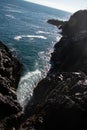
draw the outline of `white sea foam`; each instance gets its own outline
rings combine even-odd
[[[17,92],[17,97],[20,104],[24,109],[25,104],[26,105],[33,95],[33,91],[36,86],[37,86],[38,82],[46,76],[48,71],[49,71],[50,67],[49,61],[50,59],[50,55],[53,49],[48,48],[47,52],[42,51],[38,53],[39,58],[37,62],[36,60],[35,68],[41,68],[40,67],[39,65],[42,65],[38,63],[40,62],[38,61],[43,62],[45,63],[42,63],[44,67],[41,69],[40,70],[36,69],[36,70],[32,72],[28,72],[22,77],[21,78],[20,83],[19,81],[19,86]]]
[[[19,102],[22,107],[24,107],[30,99],[33,93],[33,89],[35,88],[37,84],[42,78],[41,71],[37,70],[34,70],[36,71],[26,73],[21,79],[19,83],[19,86],[17,92],[17,97]]]
[[[44,39],[44,40],[47,39],[45,36],[39,35],[21,35],[19,36],[15,36],[14,39],[18,41],[23,38],[33,38]]]
[[[10,18],[14,19],[16,18],[12,15],[6,14],[5,16]]]
[[[40,68],[43,68],[41,70],[43,77],[47,77],[46,76],[51,66],[50,61],[49,63],[51,55],[51,54],[53,51],[54,42],[53,41],[50,47],[51,48],[47,48],[47,51],[40,51],[38,54],[39,58],[38,63],[39,61],[39,65],[42,64],[44,65]]]
[[[49,34],[51,33],[47,32],[39,30],[39,31],[36,32],[36,34]]]
[[[19,41],[22,37],[23,36],[15,36],[14,39],[15,40]]]
[[[46,76],[48,71],[49,71],[50,67],[51,66],[49,62],[50,60],[51,53],[53,52],[53,47],[55,43],[53,41],[50,47],[50,48],[47,49],[47,51],[41,51],[38,53],[39,59],[37,60],[34,68],[36,68],[36,70],[32,72],[28,72],[22,77],[21,78],[20,83],[19,81],[19,86],[17,92],[17,97],[20,104],[24,109],[25,104],[26,105],[33,95],[33,91],[34,89],[37,85],[40,80]],[[20,39],[20,37],[17,38]],[[37,69],[38,67],[39,69],[39,70]],[[59,37],[60,39],[60,36]]]
[[[62,35],[60,33],[56,38],[57,43],[62,37]]]

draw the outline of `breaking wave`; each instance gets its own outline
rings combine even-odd
[[[37,69],[34,71],[30,71],[32,72],[28,71],[25,75],[22,76],[20,82],[19,81],[19,86],[17,92],[17,97],[19,102],[23,109],[29,101],[33,95],[33,91],[34,89],[41,80],[46,77],[47,73],[49,70],[51,66],[49,62],[50,60],[51,54],[53,51],[53,47],[55,43],[53,41],[50,47],[51,48],[47,48],[47,51],[40,51],[38,54],[39,58],[38,61],[36,61],[35,67],[33,67]]]
[[[48,39],[44,36],[40,35],[21,35],[19,36],[15,36],[14,39],[15,40],[19,41],[20,39],[25,38],[34,38],[45,39],[43,40]]]
[[[39,31],[36,32],[36,34],[49,34],[51,33],[47,32],[39,30]]]
[[[48,48],[47,51],[48,52],[42,51],[38,53],[39,58],[35,65],[35,68],[39,68],[37,69],[36,70],[31,72],[27,72],[22,78],[21,76],[21,79],[19,83],[19,86],[17,92],[17,97],[20,104],[24,109],[24,105],[25,107],[26,105],[31,98],[32,97],[34,88],[35,88],[41,79],[45,78],[45,75],[46,77],[48,70],[49,72],[50,66],[49,62],[51,54],[53,50],[53,48],[51,47],[52,48]],[[52,43],[52,46],[53,46],[54,43]],[[42,66],[39,65],[43,64],[42,65]]]
[[[30,99],[33,93],[33,90],[41,79],[42,79],[41,71],[37,69],[38,70],[36,70],[32,72],[27,72],[21,79],[19,83],[19,86],[17,92],[17,96],[18,100],[22,107],[24,107]]]

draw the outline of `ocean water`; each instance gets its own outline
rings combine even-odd
[[[65,20],[69,19],[70,15],[70,13],[55,9],[35,4],[21,0],[0,0],[0,40],[8,46],[11,50],[19,59],[23,64],[24,69],[23,74],[21,78],[17,92],[17,96],[18,100],[22,106],[26,105],[26,104],[31,97],[33,93],[33,90],[41,79],[45,77],[50,67],[50,57],[51,53],[53,50],[53,45],[59,40],[61,36],[60,35],[58,32],[59,31],[56,27],[49,24],[47,22],[48,19],[58,19]]]

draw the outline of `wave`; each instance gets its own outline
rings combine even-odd
[[[19,40],[23,37],[21,36],[16,36],[15,35],[14,40]]]
[[[15,8],[19,8],[19,6],[14,4],[15,5],[11,4],[7,4],[7,5],[3,7]]]
[[[53,49],[50,49],[50,47],[47,51],[47,52],[42,51],[38,53],[39,58],[37,62],[36,60],[35,67],[33,68],[38,68],[40,69],[35,69],[37,70],[31,72],[27,72],[22,78],[21,76],[21,79],[19,83],[19,86],[17,90],[17,98],[19,102],[22,107],[23,108],[24,108],[33,95],[33,91],[34,89],[41,80],[42,79],[46,77],[48,70],[49,72],[50,66],[49,62],[50,58],[50,55]],[[42,67],[41,65],[40,67],[41,64],[42,63]],[[43,64],[42,62],[44,62]]]
[[[32,97],[33,95],[33,91],[34,89],[41,80],[42,79],[46,77],[47,73],[48,73],[51,66],[51,64],[49,63],[51,55],[51,54],[53,51],[53,47],[55,43],[53,41],[52,44],[51,43],[50,48],[47,48],[47,51],[42,51],[38,52],[38,59],[37,59],[34,67],[36,70],[32,72],[28,72],[22,77],[21,78],[20,83],[19,81],[19,86],[17,90],[17,97],[19,102],[23,109],[25,107],[28,102]],[[59,38],[60,40],[60,35]]]
[[[45,39],[43,40],[48,39],[44,36],[40,35],[21,35],[19,36],[15,36],[14,39],[15,40],[19,41],[20,39],[24,38],[34,38]],[[32,40],[33,40],[34,39],[32,39]]]
[[[41,79],[42,79],[41,71],[37,69],[38,70],[36,70],[32,72],[27,72],[21,79],[19,83],[19,86],[17,90],[17,97],[19,102],[22,107],[24,107],[30,99],[33,93],[33,90]]]
[[[16,18],[12,15],[6,14],[5,16],[10,18],[14,19]]]
[[[16,10],[12,7],[8,5],[9,6],[4,6],[5,9],[10,12],[18,13],[22,13],[22,11],[18,10]]]
[[[39,30],[39,31],[36,32],[36,34],[49,34],[51,33],[47,32]]]
[[[59,33],[58,36],[56,38],[56,42],[60,40],[62,37],[61,33],[60,35]]]
[[[34,89],[41,80],[42,79],[46,77],[47,73],[49,70],[51,66],[49,62],[50,60],[51,53],[53,52],[53,48],[54,42],[53,42],[51,47],[46,50],[48,51],[40,51],[38,54],[39,58],[37,62],[36,60],[35,67],[33,68],[36,68],[36,70],[31,72],[27,72],[22,78],[21,76],[21,79],[19,83],[19,86],[17,90],[17,98],[19,102],[23,109],[25,107],[28,102],[32,97],[33,95],[33,91]],[[40,69],[37,69],[38,67]]]
[[[18,13],[22,13],[22,11],[11,9],[7,10],[10,12]]]
[[[47,74],[50,69],[51,65],[49,61],[50,61],[51,53],[53,52],[53,48],[47,48],[47,51],[41,51],[38,53],[39,59],[38,60],[39,68],[42,68],[40,69],[43,76],[45,78]],[[52,43],[52,45],[53,45],[53,44]],[[42,66],[41,67],[41,65],[42,65]]]

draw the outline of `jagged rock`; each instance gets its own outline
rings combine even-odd
[[[68,129],[68,130],[72,127],[73,129],[84,128],[85,128],[87,119],[87,76],[83,73],[78,73],[74,72],[68,73],[70,72],[67,72],[56,75],[55,77],[47,77],[42,81],[40,82],[34,92],[34,97],[35,105],[34,105],[32,113],[29,119],[26,120],[22,127],[25,130],[31,130],[31,128],[37,130],[44,130],[63,129]],[[46,90],[42,92],[42,90]],[[42,83],[42,86],[38,86],[41,85]],[[28,111],[26,112],[29,112],[29,108]],[[41,96],[40,94],[41,91]],[[45,82],[45,86],[44,84]]]
[[[16,118],[14,117],[19,115],[17,114],[20,113],[21,113],[20,116],[21,114],[22,116],[21,110],[22,110],[19,103],[18,104],[17,99],[16,90],[18,86],[18,82],[19,82],[22,71],[22,64],[18,61],[16,57],[14,57],[9,49],[1,42],[0,43],[0,125],[2,124],[3,127],[6,127],[2,129],[9,129],[15,125],[16,125],[15,122],[16,124],[17,117]],[[8,124],[8,120],[9,122],[14,119],[14,121],[11,126],[11,123]],[[8,127],[9,125],[10,127]]]

